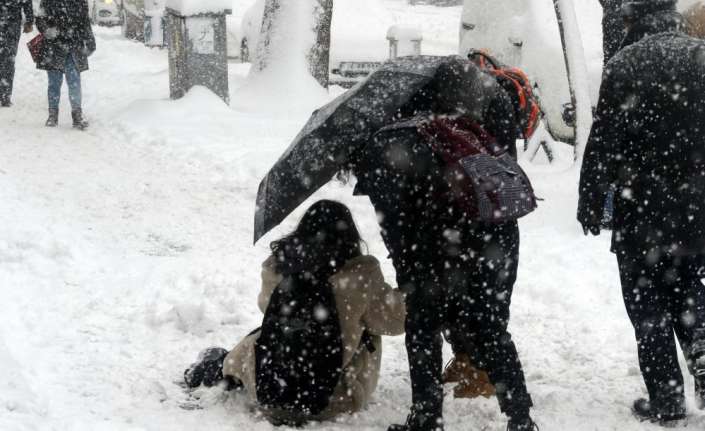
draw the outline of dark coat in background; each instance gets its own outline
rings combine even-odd
[[[603,10],[602,29],[603,27],[603,43],[604,63],[606,64],[618,51],[621,45],[625,35],[623,19],[621,14],[622,0],[600,0]]]
[[[87,2],[83,0],[41,0],[39,13],[37,17],[37,25],[39,30],[46,38],[36,68],[43,70],[55,70],[64,71],[66,58],[71,54],[79,72],[88,70],[88,57],[96,50],[96,44],[90,22]]]
[[[665,11],[643,17],[631,28],[625,39],[624,47],[606,66],[594,125],[587,146],[581,174],[578,219],[584,226],[598,226],[609,186],[617,187],[613,225],[613,251],[668,253],[675,256],[705,253],[705,42],[685,36],[680,32],[681,16],[675,12]]]
[[[9,101],[12,91],[15,72],[15,58],[17,54],[21,31],[23,23],[34,23],[34,17],[31,0],[0,0],[0,101]],[[22,16],[24,12],[24,21]]]

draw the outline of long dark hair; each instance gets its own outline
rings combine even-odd
[[[349,209],[343,204],[335,201],[327,200],[321,200],[312,205],[306,212],[295,230],[287,236],[271,243],[270,247],[276,260],[275,270],[282,275],[303,275],[315,284],[320,281],[325,283],[329,277],[339,270],[349,260],[362,255],[361,245],[362,241]]]

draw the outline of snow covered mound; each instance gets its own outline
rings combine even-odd
[[[180,128],[195,130],[200,128],[207,129],[209,125],[216,123],[226,117],[232,116],[233,113],[225,102],[207,88],[200,86],[194,86],[183,98],[176,100],[138,100],[131,103],[116,117],[116,122],[130,125],[135,127],[167,129]]]

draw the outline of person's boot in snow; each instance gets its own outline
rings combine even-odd
[[[454,398],[476,398],[482,396],[488,398],[495,395],[496,391],[489,379],[488,374],[484,371],[475,367],[467,354],[461,353],[457,353],[454,357],[447,365],[442,375],[443,383],[459,383],[454,389]]]
[[[538,427],[528,415],[523,416],[514,418],[510,417],[507,428],[507,431],[539,431]]]
[[[49,109],[49,115],[47,120],[45,124],[46,126],[47,127],[57,127],[58,123],[58,117],[59,113],[58,109]]]
[[[441,416],[416,412],[412,408],[412,412],[408,416],[405,424],[394,424],[388,427],[388,431],[444,431],[443,421]]]
[[[224,380],[222,370],[224,361],[229,351],[222,348],[215,347],[206,349],[199,353],[197,361],[190,366],[184,373],[184,378],[186,385],[190,388],[196,388],[202,384],[207,387],[211,387]]]
[[[647,421],[667,427],[678,426],[686,417],[685,406],[681,403],[676,403],[677,405],[666,408],[656,408],[648,400],[641,398],[635,401],[632,408],[632,412],[636,418],[642,421]]]
[[[81,109],[72,110],[73,128],[80,130],[85,130],[88,128],[89,124],[85,120],[83,117]]]

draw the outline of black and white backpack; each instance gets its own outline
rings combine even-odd
[[[260,335],[255,345],[257,399],[262,407],[287,411],[301,417],[313,416],[320,413],[326,408],[342,374],[343,360],[343,347],[340,324],[334,296],[330,283],[313,283],[309,273],[287,275],[273,292],[264,316]]]

